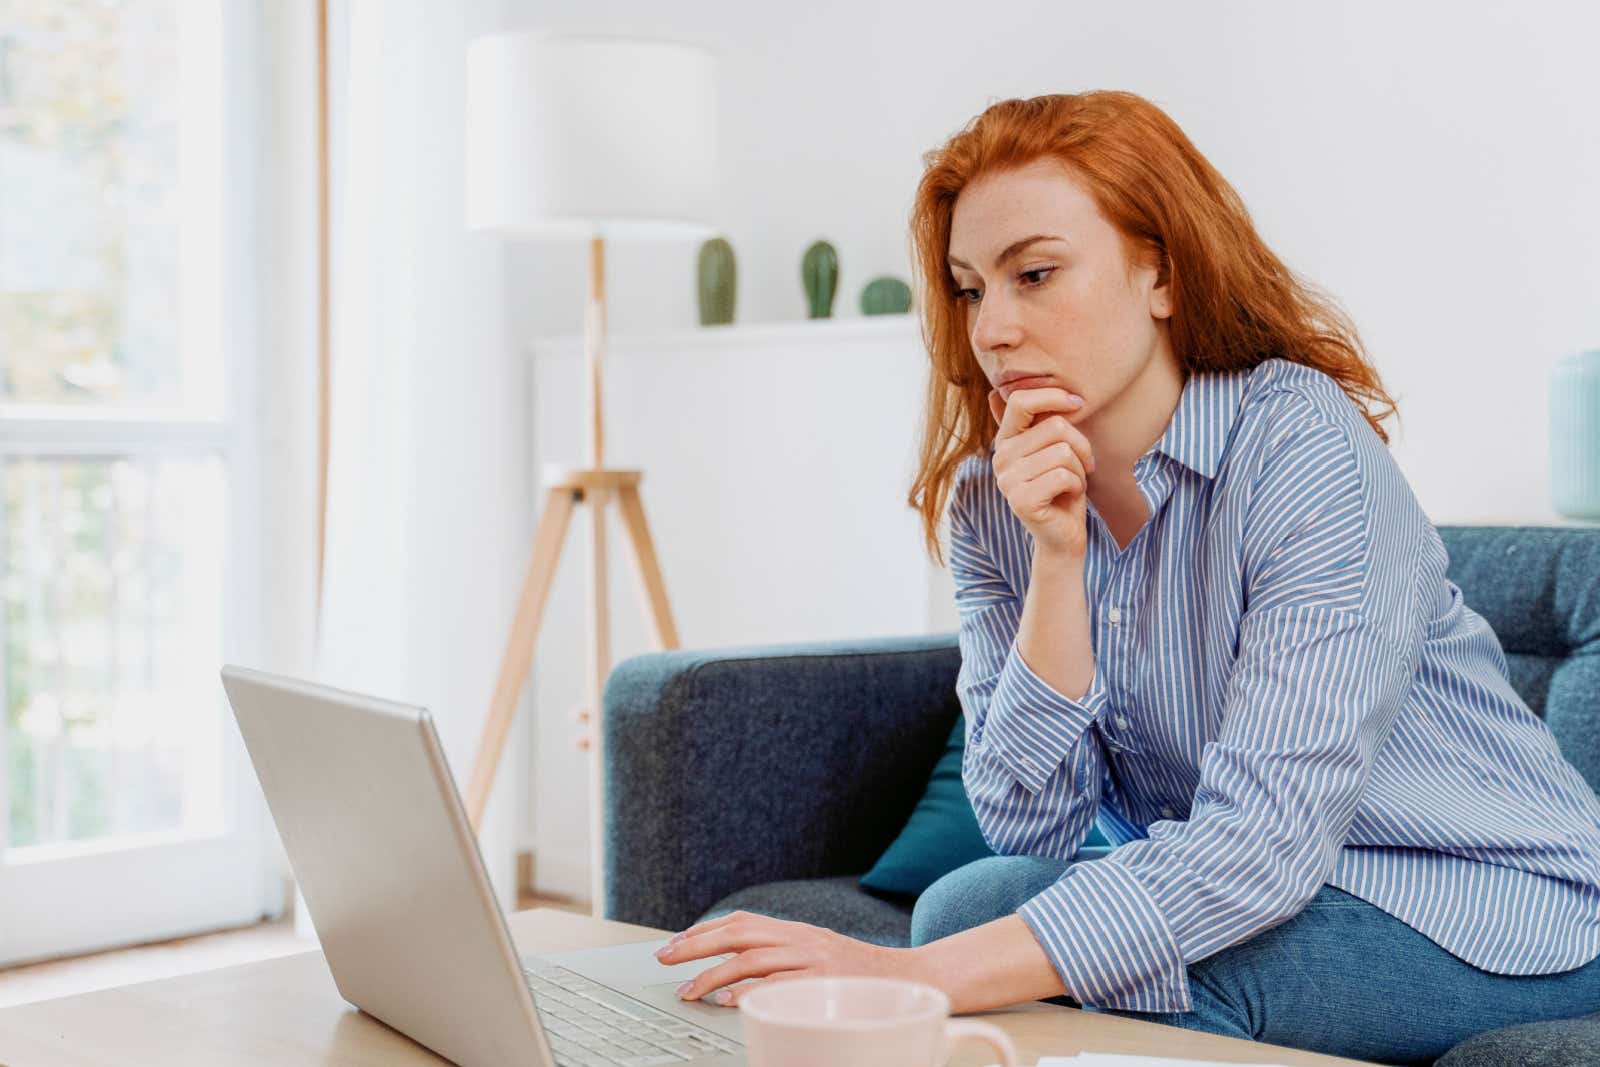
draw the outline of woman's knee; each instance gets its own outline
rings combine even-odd
[[[912,945],[921,945],[1014,913],[1021,905],[1058,880],[1071,861],[1026,856],[992,856],[969,863],[943,876],[920,895],[913,911],[911,937]]]

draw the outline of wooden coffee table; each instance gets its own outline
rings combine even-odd
[[[449,1062],[349,1005],[339,996],[321,953],[314,951],[265,961],[0,1009],[0,1063],[12,1067],[125,1067],[130,1064],[196,1067],[316,1064],[326,1067],[399,1067]],[[1235,1062],[1295,1065],[1355,1065],[1355,1061],[1038,1003],[981,1015],[1010,1033],[1026,1065],[1043,1055],[1071,1055],[1080,1051],[1131,1053]],[[536,909],[507,916],[512,935],[522,953],[550,952],[660,938],[666,932],[549,909]],[[993,1059],[979,1048],[956,1057],[952,1067],[976,1067]]]

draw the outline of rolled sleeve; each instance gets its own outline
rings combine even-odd
[[[1084,1004],[1133,1011],[1187,1011],[1192,1009],[1183,954],[1161,908],[1135,876],[1107,859],[1074,864],[1058,882],[1025,903],[1018,910],[1075,998]]]
[[[1108,694],[1098,669],[1084,698],[1075,700],[1060,694],[1028,667],[1013,642],[989,701],[980,743],[988,749],[1022,787],[1035,794],[1041,791],[1053,772],[1060,767],[1105,706]]]

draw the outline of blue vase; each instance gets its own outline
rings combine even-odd
[[[1600,348],[1576,353],[1562,360],[1551,373],[1550,416],[1551,490],[1554,509],[1567,517],[1600,520]]]

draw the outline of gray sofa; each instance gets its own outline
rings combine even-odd
[[[657,653],[630,658],[614,668],[604,694],[608,918],[678,930],[708,915],[741,909],[816,923],[877,944],[908,943],[912,899],[874,896],[856,882],[896,837],[922,793],[960,709],[953,688],[960,658],[954,633],[901,638]],[[1506,652],[1511,682],[1535,712],[1546,719],[1565,755],[1595,788],[1600,788],[1600,529],[1557,527],[1439,527],[1450,558],[1449,574],[1469,605],[1490,621]],[[1505,1028],[1472,1038],[1436,1061],[1435,1067],[1485,1067],[1490,1064],[1600,1064],[1599,1013],[1580,1019]]]

